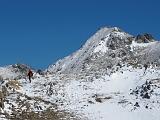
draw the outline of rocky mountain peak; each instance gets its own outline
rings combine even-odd
[[[90,37],[82,47],[82,48],[78,50],[72,54],[60,60],[53,65],[49,66],[50,67],[46,70],[52,73],[56,73],[75,74],[83,72],[83,73],[87,73],[87,71],[91,73],[93,72],[94,73],[98,71],[102,74],[105,73],[103,72],[108,73],[108,67],[111,71],[111,67],[114,71],[117,68],[116,65],[128,64],[134,64],[131,62],[135,61],[133,62],[140,64],[146,63],[146,60],[149,61],[150,59],[143,59],[147,56],[149,50],[148,50],[150,45],[152,48],[152,44],[149,44],[151,41],[154,45],[154,39],[151,34],[146,33],[135,37],[125,32],[119,28],[117,27],[103,27],[98,30],[94,35]],[[153,61],[156,59],[158,54],[151,54]],[[151,50],[155,53],[157,51],[155,50]]]
[[[73,73],[78,71],[82,71],[82,68],[87,65],[85,64],[87,59],[92,59],[92,58],[96,61],[98,61],[97,56],[96,58],[97,54],[99,59],[101,57],[105,55],[106,55],[106,57],[114,50],[121,49],[121,48],[125,49],[132,43],[133,37],[127,33],[121,30],[120,28],[116,27],[104,27],[99,30],[92,36],[90,37],[82,47],[82,48],[77,51],[71,55],[64,58],[65,59],[60,60],[55,64],[50,66],[48,70],[49,71],[54,72],[52,71],[56,72],[58,71],[68,73]],[[119,52],[120,54],[127,50],[119,50]]]
[[[138,43],[147,43],[155,41],[153,36],[152,35],[148,33],[143,33],[145,34],[138,34],[136,37],[135,41]]]

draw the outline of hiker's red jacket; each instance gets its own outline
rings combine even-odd
[[[29,69],[28,76],[31,77],[33,76],[33,72],[30,70]]]

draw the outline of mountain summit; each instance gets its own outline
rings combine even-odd
[[[133,36],[125,32],[119,28],[115,27],[107,28],[109,27],[104,27],[97,31],[94,35],[89,38],[83,46],[79,50],[72,54],[60,60],[53,65],[49,66],[48,71],[54,73],[74,74],[78,73],[85,73],[89,72],[92,73],[99,72],[99,68],[103,70],[100,70],[107,73],[107,69],[109,69],[109,71],[117,65],[123,66],[121,65],[124,64],[130,64],[130,62],[136,62],[137,58],[140,64],[145,63],[146,63],[148,58],[145,58],[146,54],[151,54],[153,60],[150,61],[155,62],[157,62],[157,55],[155,56],[152,55],[156,53],[150,53],[149,46],[153,47],[152,46],[152,44],[157,44],[152,36],[152,35],[146,33],[141,35]],[[152,52],[157,52],[153,50]],[[159,42],[158,45],[159,47]]]
[[[56,72],[59,71],[68,73],[73,72],[77,72],[78,69],[79,73],[82,69],[81,67],[85,64],[85,61],[94,57],[99,54],[101,56],[108,53],[108,51],[114,50],[125,46],[126,45],[130,44],[132,39],[131,40],[132,36],[124,32],[118,28],[117,27],[109,28],[106,27],[102,28],[93,35],[93,36],[88,39],[86,43],[82,46],[82,48],[71,55],[64,58],[65,59],[60,60],[55,64],[50,66],[48,70],[52,72]]]

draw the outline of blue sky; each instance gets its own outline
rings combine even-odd
[[[9,65],[7,64],[23,63],[27,64],[35,68],[39,68],[43,69],[49,67],[47,66],[66,56],[78,49],[79,49],[82,44],[102,26],[116,26],[121,28],[125,31],[131,34],[135,35],[146,32],[151,33],[158,41],[160,38],[160,23],[159,25],[160,17],[159,13],[160,9],[160,0],[0,0],[0,57],[0,66]]]

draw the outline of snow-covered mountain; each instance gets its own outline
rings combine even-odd
[[[117,69],[117,66],[121,67],[122,66],[128,64],[144,64],[148,62],[153,63],[159,64],[158,58],[160,54],[158,49],[160,44],[158,43],[160,42],[155,42],[154,38],[149,34],[139,35],[137,37],[133,37],[133,36],[126,33],[120,29],[116,27],[110,28],[105,27],[103,28],[102,28],[95,34],[92,37],[88,39],[84,46],[79,50],[72,54],[60,60],[53,65],[50,66],[47,71],[51,73],[73,74],[87,73],[88,74],[92,73],[109,74],[115,69]]]
[[[108,28],[107,27],[100,29],[97,33],[90,38],[89,39],[81,49],[74,53],[69,56],[65,57],[64,59],[60,60],[55,64],[50,66],[48,70],[48,71],[53,72],[72,73],[82,72],[83,67],[86,67],[85,64],[88,61],[94,59],[96,60],[96,56],[98,58],[103,57],[107,54],[108,55],[113,53],[110,53],[114,50],[122,48],[122,47],[127,49],[127,45],[131,43],[130,38],[131,40],[132,36],[122,31],[118,28],[116,27],[112,28]],[[111,54],[109,57],[112,56]]]
[[[0,106],[4,109],[0,109],[0,119],[26,119],[39,120],[43,119],[52,120],[103,120],[109,119],[110,120],[117,120],[121,119],[126,120],[159,120],[160,118],[159,112],[160,108],[160,42],[155,40],[151,35],[146,33],[135,36],[133,36],[116,27],[104,27],[97,31],[93,36],[88,39],[81,49],[49,66],[46,70],[40,73],[34,71],[34,75],[30,84],[26,75],[30,67],[20,64],[12,65],[0,68],[0,82],[1,86],[0,97],[1,97]]]

